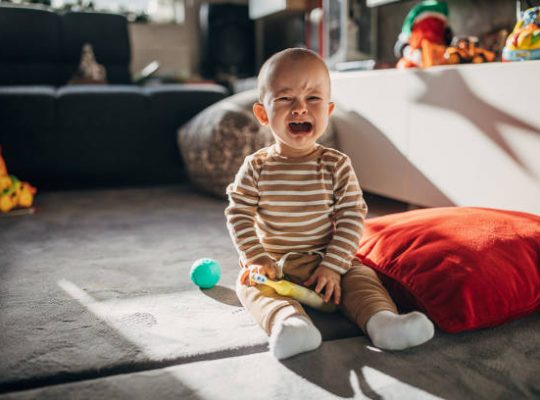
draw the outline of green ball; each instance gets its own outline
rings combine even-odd
[[[194,284],[203,289],[211,288],[216,285],[219,280],[221,276],[221,268],[218,262],[212,259],[208,258],[201,258],[194,262],[191,268],[190,274],[190,278]]]

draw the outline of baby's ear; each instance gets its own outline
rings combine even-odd
[[[267,125],[269,121],[268,120],[268,116],[265,109],[263,104],[256,102],[258,103],[254,103],[252,109],[255,116],[259,122],[263,125]]]
[[[333,102],[329,102],[328,107],[328,115],[331,115],[333,112],[335,108],[335,103]]]

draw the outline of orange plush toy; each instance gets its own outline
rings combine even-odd
[[[408,14],[405,20],[400,34],[394,48],[394,53],[399,60],[396,68],[414,68],[418,67],[422,68],[437,65],[445,64],[444,56],[444,52],[452,37],[452,32],[448,24],[448,7],[446,3],[442,1],[432,0],[424,0],[413,7]]]
[[[0,212],[6,213],[16,208],[30,208],[33,203],[34,196],[37,191],[35,187],[26,182],[22,182],[14,176],[8,174],[6,165],[1,153],[1,147],[0,149]]]

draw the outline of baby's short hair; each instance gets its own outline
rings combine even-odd
[[[257,86],[259,98],[259,101],[262,102],[267,90],[268,86],[269,77],[273,71],[272,69],[276,64],[285,60],[293,60],[310,59],[318,61],[324,66],[327,73],[329,74],[327,67],[323,59],[315,52],[311,50],[303,48],[288,48],[286,49],[274,54],[268,59],[265,62],[260,69],[257,80]]]

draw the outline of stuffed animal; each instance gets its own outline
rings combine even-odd
[[[0,212],[6,213],[15,208],[30,208],[33,203],[34,196],[37,190],[27,182],[22,182],[14,176],[8,174],[6,165],[1,153],[1,147],[0,150]]]
[[[92,45],[88,43],[85,43],[82,48],[81,54],[81,58],[78,70],[77,70],[72,78],[69,82],[71,84],[107,84],[106,70],[104,66],[97,63]]]
[[[516,24],[513,30],[508,37],[502,53],[502,61],[516,61],[540,59],[540,7],[536,6],[528,9],[520,13],[521,17]]]
[[[400,34],[394,48],[394,52],[397,58],[401,57],[397,65],[398,68],[428,67],[434,65],[445,64],[444,55],[444,51],[451,41],[452,33],[447,21],[448,17],[448,7],[445,2],[433,0],[425,0],[412,8],[406,17]]]

